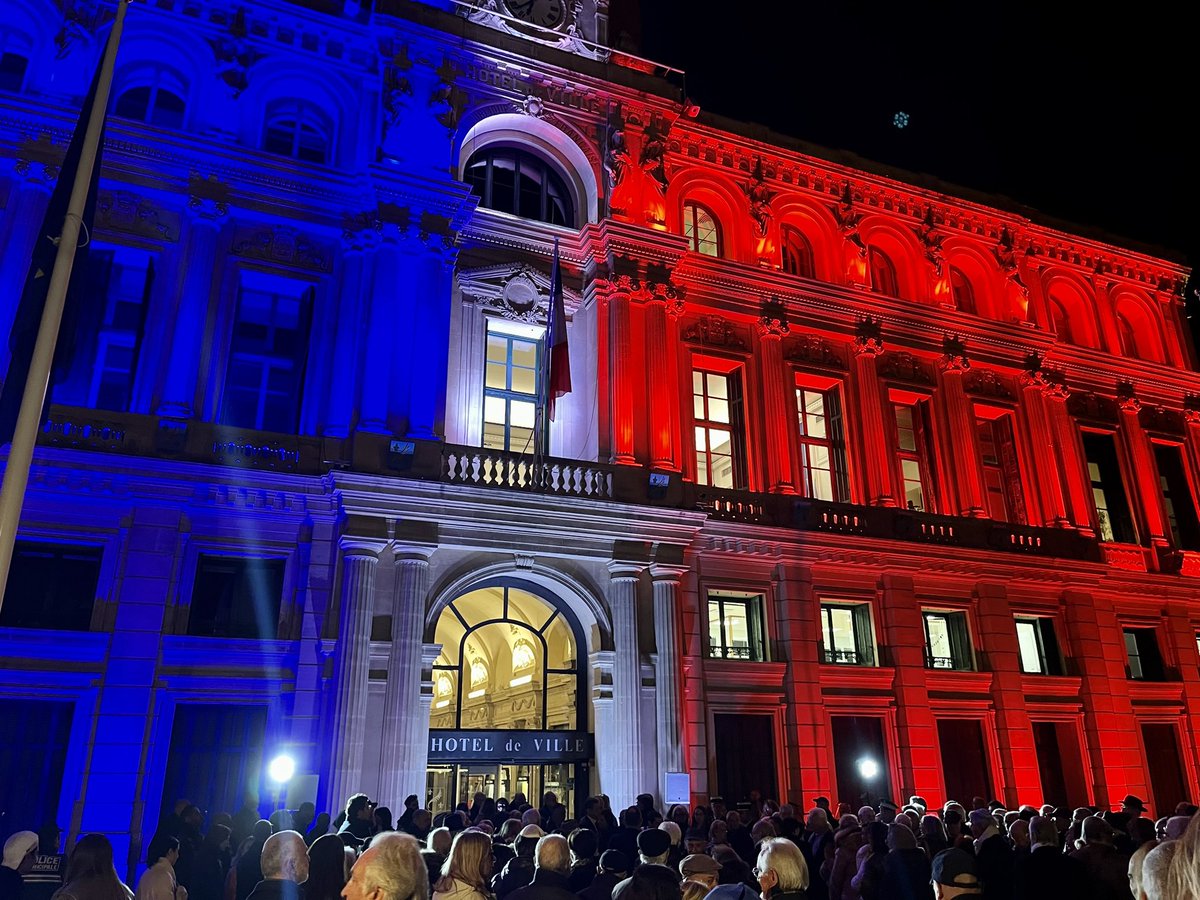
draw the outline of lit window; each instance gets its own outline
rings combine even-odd
[[[209,637],[275,639],[278,635],[278,624],[282,597],[285,560],[278,558],[229,557],[204,554],[200,556],[197,565],[188,618],[188,635]]]
[[[885,295],[895,297],[899,296],[897,279],[894,264],[884,252],[874,247],[869,247],[869,262],[872,287],[875,292]]]
[[[762,661],[764,657],[761,611],[762,595],[733,593],[708,593],[709,655],[714,658],[737,659]]]
[[[518,148],[489,146],[473,154],[465,167],[464,179],[483,207],[550,224],[571,227],[575,226],[575,212],[565,182],[558,172],[543,159],[527,151]]]
[[[684,234],[688,241],[689,249],[700,254],[715,257],[720,256],[722,251],[720,230],[715,217],[708,209],[692,201],[683,204],[683,220]]]
[[[1127,658],[1127,667],[1128,677],[1135,680],[1161,681],[1165,679],[1165,672],[1154,629],[1150,628],[1124,628],[1123,633]]]
[[[477,657],[470,662],[470,685],[471,689],[468,695],[468,699],[475,699],[484,695],[488,686],[489,672],[485,662]]]
[[[89,630],[100,574],[101,552],[100,548],[17,540],[14,546],[10,571],[3,605],[0,609],[0,626],[68,630]]]
[[[789,275],[815,279],[815,267],[812,247],[805,235],[797,228],[790,226],[782,226],[781,232],[783,271]]]
[[[743,488],[741,449],[741,384],[738,375],[699,370],[693,370],[693,412],[697,483],[724,488]]]
[[[982,468],[987,494],[987,512],[993,520],[1025,524],[1025,516],[1016,449],[1012,426],[1011,415],[1006,414],[990,419],[976,417],[976,427]]]
[[[847,495],[845,473],[845,460],[840,401],[836,389],[824,391],[798,386],[795,390],[798,420],[799,446],[799,459],[801,474],[801,492],[804,496],[827,501],[846,501]]]
[[[15,93],[20,92],[23,86],[29,60],[26,56],[13,52],[6,51],[0,54],[0,90]]]
[[[894,404],[894,411],[896,430],[896,448],[903,492],[904,507],[918,511],[930,511],[926,465],[927,444],[925,436],[924,401],[912,404]]]
[[[533,667],[536,661],[535,653],[532,645],[527,641],[523,640],[519,640],[513,645],[512,658],[512,669],[514,673],[522,672]]]
[[[447,672],[438,672],[436,680],[434,709],[443,709],[449,706],[453,699],[453,694],[454,688],[452,676]]]
[[[1195,501],[1186,475],[1180,446],[1154,443],[1154,456],[1159,476],[1160,494],[1174,547],[1186,550],[1200,550],[1200,528]]]
[[[295,99],[288,99],[274,102],[267,110],[262,148],[268,152],[305,162],[323,164],[328,163],[333,131],[329,118],[313,103]]]
[[[1016,628],[1022,672],[1029,674],[1043,674],[1056,675],[1061,674],[1061,670],[1052,620],[1048,618],[1016,618]]]
[[[1123,484],[1113,435],[1085,431],[1082,436],[1088,475],[1096,514],[1097,532],[1102,541],[1135,544],[1137,539]]]
[[[520,453],[534,453],[534,432],[539,373],[539,361],[543,345],[540,339],[497,331],[488,326],[485,372],[483,442],[485,448]]]
[[[972,668],[972,659],[965,612],[927,611],[923,613],[926,642],[926,667],[934,669],[947,669],[966,670]]]
[[[975,314],[977,309],[973,286],[970,281],[962,271],[954,266],[949,266],[949,273],[952,298],[956,308],[966,313]]]
[[[870,608],[868,604],[842,604],[822,603],[821,608],[823,662],[834,664],[872,666],[874,662]]]
[[[182,80],[161,67],[139,71],[132,79],[135,83],[123,91],[115,101],[114,114],[122,118],[170,129],[180,129],[184,126],[186,86]]]
[[[219,419],[223,425],[294,434],[298,431],[305,366],[307,361],[314,288],[301,281],[245,269],[241,274],[241,283]]]

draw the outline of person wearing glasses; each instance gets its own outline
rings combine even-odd
[[[810,878],[807,864],[799,848],[789,840],[782,838],[767,838],[761,844],[754,873],[760,885],[762,900],[805,900]]]

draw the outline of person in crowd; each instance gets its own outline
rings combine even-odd
[[[1131,820],[1128,825],[1128,831],[1133,849],[1136,849],[1147,842],[1156,840],[1155,823],[1150,819],[1143,817],[1138,817]]]
[[[535,850],[535,871],[531,883],[514,891],[511,895],[512,900],[576,900],[575,894],[569,889],[570,855],[568,843],[564,836],[553,834],[547,834],[538,841]]]
[[[857,853],[862,844],[862,831],[856,816],[846,813],[839,822],[839,827],[834,836],[834,856],[829,866],[826,881],[830,900],[859,900],[859,891],[850,883],[857,870]]]
[[[515,856],[514,842],[521,829],[520,820],[513,818],[506,818],[501,824],[493,838],[493,847],[492,847],[494,867],[497,871],[502,871],[507,862]]]
[[[681,900],[704,900],[708,893],[708,889],[703,884],[693,881],[684,880],[680,883],[679,887]]]
[[[54,900],[132,900],[134,894],[120,879],[114,865],[112,844],[106,836],[94,833],[85,835],[77,842],[68,859],[64,884],[53,896]]]
[[[637,856],[637,836],[641,829],[642,824],[641,813],[637,806],[632,806],[620,811],[618,818],[619,824],[618,828],[609,835],[608,849],[618,850],[629,860],[635,860]]]
[[[329,833],[331,818],[329,813],[325,812],[321,812],[316,816],[311,828],[305,834],[305,839],[306,845],[311,846],[321,837]]]
[[[682,833],[677,823],[669,819],[659,824],[658,829],[667,835],[669,839],[667,859],[664,864],[673,870],[678,872],[678,865],[685,854],[682,845]]]
[[[449,855],[443,866],[440,877],[434,886],[433,900],[492,900],[489,888],[493,865],[491,839],[485,832],[469,829],[455,836]]]
[[[709,808],[703,805],[697,805],[692,814],[690,827],[697,829],[707,834],[708,830],[713,822],[713,817]]]
[[[1195,900],[1200,897],[1200,816],[1193,812],[1189,826],[1181,837],[1173,842],[1174,850],[1167,881],[1163,891],[1162,896],[1171,900]]]
[[[1008,840],[1014,852],[1014,857],[1018,860],[1028,855],[1030,851],[1031,842],[1028,820],[1017,817],[1008,827]]]
[[[181,825],[177,831],[165,833],[174,834],[179,840],[179,857],[174,866],[175,873],[179,886],[190,890],[193,880],[192,876],[196,859],[204,840],[202,829],[205,815],[195,804],[188,804],[180,814]],[[160,828],[160,833],[165,830]]]
[[[597,870],[598,832],[592,829],[576,828],[568,834],[568,844],[571,856],[571,866],[568,879],[570,891],[577,893],[585,889],[595,877]]]
[[[327,834],[320,837],[308,847],[309,865],[308,878],[304,885],[304,900],[338,900],[348,880],[349,862],[344,844],[337,835]]]
[[[224,887],[228,871],[228,855],[231,836],[230,826],[215,823],[209,829],[194,862],[192,876],[192,885],[189,895],[192,900],[222,900]]]
[[[876,812],[874,808],[870,806],[863,806],[858,810],[857,814],[861,827],[865,827],[876,820]]]
[[[1072,857],[1082,863],[1089,897],[1093,900],[1127,900],[1129,895],[1128,878],[1128,857],[1116,848],[1114,830],[1110,824],[1098,816],[1089,816],[1083,820],[1081,830],[1082,846],[1071,853]]]
[[[250,837],[255,825],[261,818],[259,810],[259,799],[256,793],[248,792],[243,796],[243,805],[233,817],[232,827],[232,843],[235,848],[240,848],[243,843]]]
[[[1085,880],[1081,863],[1061,852],[1057,827],[1051,817],[1036,816],[1028,823],[1030,843],[1029,854],[1016,856],[1013,883],[1014,897],[1032,900],[1085,900]]]
[[[19,831],[9,837],[4,844],[2,864],[0,862],[0,897],[10,897],[19,900],[24,896],[24,876],[32,870],[36,859],[39,842],[38,835],[31,831]]]
[[[707,838],[706,850],[710,855],[718,846],[731,846],[729,842],[729,829],[727,823],[723,820],[714,820],[709,827]]]
[[[619,850],[609,849],[600,854],[596,875],[589,886],[577,894],[583,900],[611,900],[613,888],[628,876],[630,868],[629,857]]]
[[[698,828],[689,828],[684,834],[683,847],[684,851],[684,855],[699,854],[703,854],[707,851],[709,844],[708,836],[707,832]]]
[[[738,811],[732,810],[726,814],[726,821],[728,829],[728,838],[730,845],[738,855],[748,866],[752,866],[755,859],[755,841]]]
[[[679,869],[683,882],[694,882],[703,886],[707,892],[718,885],[721,868],[720,864],[710,856],[701,853],[687,855],[680,863]]]
[[[604,814],[604,800],[600,795],[588,797],[584,804],[584,812],[578,823],[579,828],[592,831],[596,834],[597,842],[597,854],[607,848],[611,832],[609,824]]]
[[[427,868],[430,892],[441,876],[441,871],[449,855],[453,838],[448,828],[441,826],[433,829],[427,837],[425,848],[419,852]]]
[[[348,799],[345,811],[345,819],[339,829],[339,833],[349,832],[361,841],[365,841],[373,835],[374,819],[372,805],[368,796],[363,793],[356,793]]]
[[[810,874],[803,855],[797,845],[784,838],[767,838],[760,848],[754,873],[760,884],[762,900],[806,900],[810,881]]]
[[[640,865],[661,865],[670,868],[669,860],[672,844],[671,837],[667,830],[661,828],[649,828],[639,833],[637,839],[638,857]],[[663,823],[671,825],[675,823]]]
[[[862,900],[878,900],[886,874],[886,859],[889,852],[888,845],[888,826],[876,820],[865,827],[863,845],[858,854],[858,870],[851,880],[852,886],[857,889]]]
[[[955,900],[960,897],[980,897],[981,887],[976,871],[975,860],[970,854],[960,848],[949,848],[938,853],[933,859],[931,865],[931,879],[934,900]]]
[[[1141,799],[1131,794],[1125,796],[1120,803],[1120,811],[1127,814],[1132,818],[1140,817],[1149,812],[1149,810]]]
[[[930,860],[943,850],[948,849],[950,844],[943,821],[935,814],[926,814],[921,817],[918,840],[919,845],[926,853]]]
[[[376,806],[373,811],[373,834],[377,834],[396,830],[393,825],[391,809],[384,806]]]
[[[1175,900],[1180,896],[1176,891],[1175,857],[1179,847],[1179,840],[1161,842],[1145,856],[1142,866],[1141,896],[1135,900]]]
[[[983,897],[987,900],[1008,900],[1012,897],[1011,884],[1014,853],[1007,840],[1000,832],[993,815],[987,808],[975,808],[969,815],[970,830],[974,840],[977,874],[983,884]]]
[[[396,830],[416,836],[414,832],[413,819],[420,806],[417,795],[410,795],[404,799],[404,811],[396,823]]]
[[[272,827],[270,821],[261,819],[254,824],[251,834],[234,864],[233,872],[235,895],[235,900],[246,900],[263,877],[261,865],[261,855],[264,844],[272,835]]]
[[[432,815],[430,811],[422,808],[417,810],[413,815],[411,829],[410,833],[417,839],[419,843],[424,843],[432,827]]]
[[[1156,838],[1142,844],[1135,850],[1130,859],[1128,873],[1131,894],[1134,900],[1140,900],[1144,897],[1143,888],[1143,877],[1145,857],[1159,844]]]
[[[159,831],[152,839],[149,845],[146,856],[147,869],[138,883],[135,895],[137,900],[186,900],[188,890],[178,885],[175,869],[180,857],[180,841],[176,836]]]
[[[301,887],[307,880],[309,873],[309,857],[302,835],[294,831],[285,831],[271,835],[264,843],[261,854],[262,879],[250,894],[248,900],[300,900],[304,896]]]
[[[423,864],[419,844],[411,835],[389,832],[378,837],[354,864],[348,881],[342,893],[343,900],[429,900],[429,887],[428,872]]]
[[[718,875],[718,883],[722,885],[731,884],[744,884],[751,889],[756,896],[759,891],[759,887],[752,873],[752,867],[730,846],[719,846],[714,849],[713,858],[720,866],[720,871]]]
[[[895,821],[896,816],[899,810],[897,804],[889,799],[885,798],[880,800],[878,805],[877,820],[885,824],[890,824]]]
[[[810,881],[806,887],[808,895],[812,900],[824,900],[828,895],[827,885],[821,871],[827,859],[832,860],[835,851],[834,834],[825,808],[817,806],[810,809],[806,817],[805,832],[806,838],[799,841],[809,869]]]
[[[647,793],[637,795],[636,804],[640,815],[642,827],[649,828],[655,828],[663,820],[661,815],[654,807],[653,802],[653,796]]]
[[[492,881],[492,889],[499,900],[532,882],[536,867],[535,852],[538,843],[545,834],[539,826],[530,824],[523,827],[514,842],[515,856],[506,863],[502,871]]]
[[[931,879],[931,864],[924,852],[918,847],[915,835],[906,825],[894,823],[886,827],[888,852],[884,862],[884,877],[878,897],[882,900],[910,900],[927,895]]]
[[[669,807],[665,820],[673,822],[679,827],[681,835],[690,827],[690,814],[687,806],[680,804],[674,804]]]
[[[59,851],[62,831],[55,822],[47,822],[38,832],[38,845],[35,859],[29,871],[24,874],[24,890],[21,896],[22,900],[48,900],[57,889],[62,885],[66,859]],[[1,888],[0,896],[5,896]]]

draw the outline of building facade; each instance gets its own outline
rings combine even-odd
[[[1196,792],[1200,717],[1200,377],[1182,315],[1183,264],[1007,208],[999,201],[702,113],[685,103],[667,67],[609,50],[607,3],[461,4],[161,1],[131,8],[117,66],[97,214],[82,278],[90,316],[56,385],[37,451],[0,623],[0,751],[4,829],[56,818],[70,833],[107,832],[130,869],[175,798],[232,813],[254,791],[263,810],[308,799],[335,810],[357,789],[396,809],[413,793],[437,812],[473,795],[557,792],[577,815],[582,797],[602,791],[620,808],[641,792],[691,799],[908,797],[1103,806],[1133,792],[1160,815]],[[111,3],[15,0],[0,37],[0,327],[9,329],[56,171],[114,9]],[[531,454],[555,245],[562,259],[573,390],[559,400],[547,458]],[[263,770],[277,753],[297,760],[297,776],[274,785]]]

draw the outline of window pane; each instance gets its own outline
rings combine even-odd
[[[727,400],[719,399],[710,399],[709,404],[708,417],[710,421],[722,423],[729,423],[730,419],[729,405]]]
[[[494,334],[489,334],[487,340],[487,346],[486,357],[488,361],[498,362],[502,364],[506,363],[507,359],[507,355],[508,341],[504,337]]]
[[[530,402],[520,401],[515,400],[511,402],[510,411],[510,421],[513,426],[530,429],[534,428],[535,420],[535,404]]]
[[[537,365],[537,342],[512,339],[512,357],[513,365],[534,369]]]
[[[926,624],[929,655],[932,659],[932,665],[936,668],[949,668],[953,666],[953,662],[949,629],[947,621],[943,616],[926,616]]]
[[[1036,623],[1029,621],[1018,621],[1016,625],[1019,644],[1022,671],[1028,673],[1042,673],[1044,669],[1038,644]]]
[[[485,396],[484,401],[484,422],[503,425],[506,421],[506,403],[504,399],[500,397],[490,396]]]
[[[536,392],[536,373],[533,369],[514,368],[512,371],[512,383],[511,387],[513,391],[533,396]]]
[[[507,388],[506,379],[506,367],[501,363],[490,362],[486,364],[485,377],[485,387],[499,390],[503,390]]]
[[[705,375],[708,396],[714,398],[720,398],[724,399],[728,397],[728,381],[726,376],[719,374],[710,372]]]
[[[817,470],[813,470],[811,479],[812,483],[812,494],[813,498],[831,502],[835,500],[831,474],[827,471]]]

